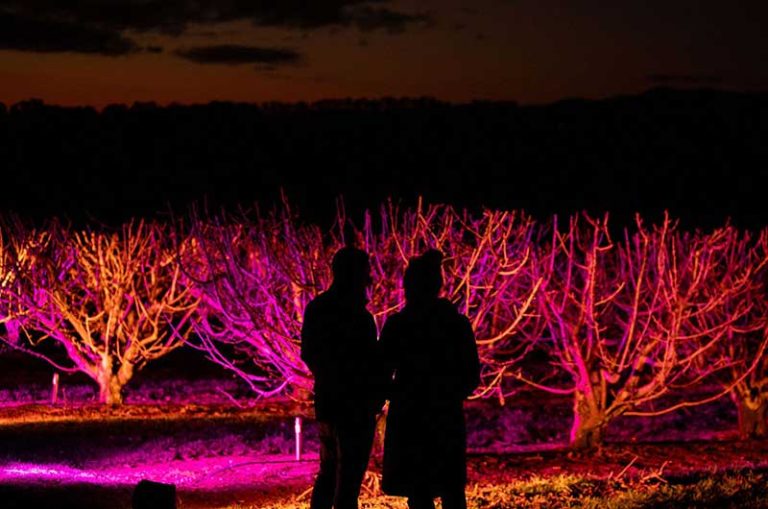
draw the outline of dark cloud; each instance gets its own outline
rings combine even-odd
[[[43,53],[54,52],[74,52],[107,55],[111,56],[122,55],[139,51],[140,49],[132,40],[123,36],[119,31],[61,20],[42,19],[0,11],[0,49]]]
[[[723,77],[716,75],[708,75],[704,74],[700,75],[696,74],[673,74],[655,73],[647,76],[647,79],[654,84],[665,85],[715,85],[723,83]]]
[[[408,26],[416,24],[425,25],[430,22],[430,17],[425,14],[416,14],[414,15],[402,13],[385,8],[375,8],[368,6],[363,6],[354,10],[350,15],[349,23],[353,24],[363,31],[371,31],[379,29],[383,29],[391,33],[402,33]]]
[[[294,50],[282,48],[274,48],[234,45],[213,45],[188,48],[177,50],[176,54],[182,58],[201,64],[217,64],[232,65],[259,64],[256,69],[263,70],[273,70],[277,65],[294,64],[301,60],[301,55]]]
[[[182,34],[190,24],[214,24],[249,19],[254,25],[303,29],[312,29],[336,26],[348,27],[353,26],[364,31],[383,29],[392,32],[400,32],[415,23],[422,23],[424,15],[413,15],[381,7],[387,0],[190,0],[0,0],[0,12],[14,13],[54,20],[105,27],[115,30],[156,31],[173,34]]]

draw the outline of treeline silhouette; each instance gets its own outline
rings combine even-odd
[[[666,208],[689,224],[718,225],[728,215],[741,225],[756,226],[768,220],[762,201],[768,178],[768,94],[746,94],[704,90],[690,91],[655,89],[642,94],[597,101],[567,100],[544,106],[522,106],[509,102],[476,102],[458,106],[429,99],[340,100],[291,104],[249,104],[216,102],[205,105],[159,107],[152,103],[109,106],[100,111],[87,107],[69,108],[50,106],[34,99],[7,107],[0,104],[0,165],[5,171],[0,209],[36,218],[62,214],[76,221],[101,220],[114,223],[135,215],[147,216],[206,198],[212,206],[277,201],[281,187],[308,218],[321,221],[334,216],[334,198],[341,194],[352,211],[376,205],[390,195],[413,201],[420,194],[427,199],[472,207],[522,208],[539,216],[583,209],[629,215],[637,211],[654,218]]]

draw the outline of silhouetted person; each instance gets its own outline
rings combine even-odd
[[[369,259],[367,253],[347,246],[336,253],[332,262],[333,282],[330,288],[308,304],[304,315],[301,356],[314,376],[315,412],[319,427],[320,443],[320,469],[315,482],[310,505],[311,509],[356,509],[360,488],[369,458],[374,433],[376,412],[382,408],[376,396],[380,387],[376,376],[382,372],[376,360],[376,327],[372,316],[367,310],[366,288],[371,284]]]
[[[411,259],[404,275],[406,307],[388,319],[383,329],[379,343],[386,371],[394,377],[389,393],[390,405],[386,426],[382,488],[387,494],[407,496],[410,509],[434,508],[433,498],[441,497],[444,509],[466,508],[466,435],[463,402],[479,384],[479,364],[474,335],[469,321],[448,301],[438,297],[443,282],[441,272],[442,253],[431,249],[421,256]]]

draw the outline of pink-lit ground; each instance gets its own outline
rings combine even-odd
[[[0,507],[30,507],[56,500],[57,507],[130,507],[131,490],[141,478],[176,484],[183,507],[225,507],[244,502],[255,507],[274,498],[304,492],[316,469],[317,455],[312,426],[305,435],[308,440],[302,461],[298,462],[293,458],[292,420],[273,405],[263,405],[256,409],[242,409],[232,405],[130,405],[118,410],[107,410],[91,404],[74,404],[56,407],[18,404],[0,408],[0,442],[5,445],[0,451],[0,496],[4,502]]]
[[[32,500],[46,500],[45,492],[54,493],[62,491],[66,494],[78,491],[107,491],[111,493],[112,507],[130,507],[130,491],[142,479],[175,484],[183,507],[216,507],[234,504],[257,504],[305,490],[316,468],[316,456],[297,463],[289,455],[256,455],[252,457],[187,459],[170,462],[154,463],[148,457],[144,463],[130,465],[81,469],[62,464],[34,463],[6,463],[0,467],[0,492],[17,493],[20,506]],[[71,500],[71,507],[87,505],[87,501]],[[13,502],[13,498],[4,497],[7,503]]]
[[[62,377],[65,404],[49,406],[48,367],[24,375],[0,374],[0,507],[129,508],[132,488],[141,478],[177,484],[181,508],[260,507],[276,500],[298,500],[310,487],[317,465],[316,431],[310,419],[305,424],[304,462],[293,461],[293,417],[309,411],[288,401],[256,402],[236,380],[226,376],[176,379],[164,376],[162,370],[137,379],[127,392],[127,406],[113,411],[94,404],[95,390],[86,379]],[[548,476],[568,473],[605,478],[613,475],[642,476],[661,470],[666,477],[739,468],[768,469],[768,444],[735,442],[735,413],[729,399],[651,419],[623,418],[613,423],[608,432],[609,445],[600,457],[589,459],[570,457],[564,449],[571,415],[569,398],[528,393],[509,400],[502,410],[492,403],[470,404],[467,409],[470,453],[469,470],[471,483],[502,483],[535,475]]]
[[[146,479],[177,484],[182,508],[256,507],[289,497],[300,497],[310,486],[318,464],[313,423],[307,423],[304,461],[296,462],[292,457],[293,440],[292,405],[284,402],[247,408],[230,405],[130,405],[112,412],[90,404],[50,407],[39,405],[17,405],[0,408],[0,495],[6,503],[3,507],[27,507],[34,503],[56,500],[57,507],[130,507],[130,492],[139,480]],[[468,406],[471,483],[500,483],[536,475],[546,476],[569,473],[606,478],[622,471],[629,476],[641,476],[662,468],[664,475],[685,475],[689,473],[738,468],[768,468],[768,444],[733,442],[727,402],[652,421],[626,418],[611,429],[611,443],[600,457],[591,459],[571,458],[563,449],[569,414],[568,400],[546,400],[530,396],[521,398],[501,411],[485,404]],[[664,443],[633,443],[636,436],[642,441],[657,439]]]

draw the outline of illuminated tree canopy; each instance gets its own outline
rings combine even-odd
[[[122,401],[122,389],[143,365],[182,345],[188,334],[190,318],[197,303],[189,291],[178,284],[180,270],[167,240],[167,228],[157,223],[131,222],[115,232],[88,230],[77,231],[52,223],[45,233],[45,242],[39,242],[33,254],[33,263],[18,272],[18,283],[9,301],[18,305],[23,311],[19,318],[33,344],[53,339],[65,352],[70,366],[57,365],[62,369],[81,371],[92,378],[99,386],[99,402],[119,405]]]
[[[737,232],[731,228],[718,229],[709,234],[680,232],[668,217],[659,225],[647,228],[638,217],[635,231],[625,230],[623,239],[611,239],[607,218],[584,217],[572,217],[564,230],[553,223],[550,245],[540,247],[535,267],[544,281],[536,305],[546,325],[543,336],[528,336],[548,355],[553,371],[548,378],[568,381],[555,386],[525,375],[526,363],[519,363],[518,379],[546,391],[573,394],[574,416],[570,442],[575,449],[591,449],[600,445],[607,423],[622,415],[657,415],[719,398],[734,388],[732,383],[716,394],[696,399],[690,391],[694,386],[713,381],[730,365],[714,355],[717,349],[752,309],[747,299],[754,289],[753,268],[749,263],[735,263],[729,255],[732,244],[738,241]]]
[[[201,214],[195,212],[173,224],[133,221],[116,231],[68,228],[55,221],[33,230],[9,221],[0,232],[0,315],[5,342],[39,356],[42,343],[51,339],[65,352],[68,363],[47,359],[60,369],[86,372],[99,386],[102,403],[120,404],[123,389],[139,368],[187,342],[215,362],[242,377],[259,396],[285,395],[307,401],[312,387],[310,374],[300,358],[300,332],[306,304],[331,285],[330,258],[343,245],[355,245],[369,252],[374,282],[369,294],[369,307],[379,328],[403,303],[401,280],[409,259],[431,247],[444,251],[444,295],[468,316],[476,333],[482,368],[482,384],[473,397],[504,401],[525,387],[573,396],[572,447],[583,451],[599,447],[608,423],[623,415],[657,415],[730,395],[738,409],[743,437],[765,436],[768,428],[768,298],[768,228],[757,235],[728,225],[708,231],[683,231],[670,217],[649,226],[638,216],[631,228],[610,228],[608,218],[584,214],[538,222],[522,212],[493,210],[468,211],[419,201],[415,207],[400,207],[391,202],[353,223],[340,205],[334,225],[327,230],[303,222],[287,204],[269,213]],[[22,348],[22,337],[32,343]]]

